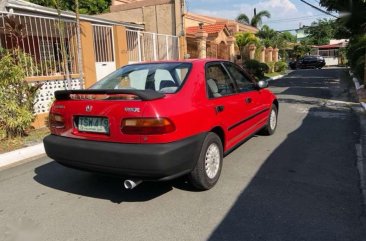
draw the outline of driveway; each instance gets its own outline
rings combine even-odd
[[[129,240],[212,240],[317,241],[357,241],[366,240],[362,199],[359,188],[359,176],[356,165],[357,159],[356,149],[360,144],[360,125],[358,111],[359,105],[353,102],[351,83],[345,79],[345,69],[325,69],[321,70],[296,70],[285,78],[271,82],[270,87],[278,96],[280,103],[278,131],[271,137],[256,135],[225,157],[222,175],[217,185],[211,190],[204,192],[195,192],[183,179],[164,183],[144,183],[130,191],[123,189],[123,180],[79,171],[66,168],[45,157],[0,172],[0,240]]]

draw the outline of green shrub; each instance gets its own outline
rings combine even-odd
[[[346,51],[347,51],[347,55],[348,63],[355,74],[360,80],[364,79],[364,69],[365,59],[364,55],[366,50],[366,35],[358,35],[354,36],[350,39],[349,44]]]
[[[264,63],[260,63],[259,61],[255,60],[248,60],[244,62],[243,67],[248,70],[248,72],[258,79],[263,79],[264,77],[264,73],[268,71],[268,66]]]
[[[283,72],[288,69],[288,66],[286,62],[282,61],[278,61],[277,63],[276,61],[274,68],[275,72]]]
[[[24,136],[27,128],[29,128],[34,118],[33,109],[34,111],[34,102],[37,90],[41,86],[39,85],[30,86],[25,80],[25,72],[26,66],[24,66],[25,62],[19,61],[22,58],[30,58],[19,51],[12,51],[12,53],[7,53],[3,55],[0,61],[0,126],[5,132],[5,136],[8,138],[12,138],[18,136]]]
[[[275,62],[270,62],[266,63],[268,65],[268,69],[267,73],[271,73],[275,72]]]

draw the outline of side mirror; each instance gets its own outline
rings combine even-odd
[[[257,85],[259,89],[267,88],[268,86],[268,82],[263,80],[262,80],[258,82]]]

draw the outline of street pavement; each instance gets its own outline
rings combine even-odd
[[[365,208],[361,190],[360,170],[362,170],[362,152],[366,138],[362,135],[360,123],[366,123],[364,116],[354,98],[353,82],[345,78],[345,69],[336,69],[296,70],[284,78],[270,82],[270,89],[276,93],[280,101],[278,130],[272,137],[256,135],[225,157],[221,178],[213,189],[203,192],[194,191],[183,179],[162,183],[143,183],[133,190],[123,190],[123,179],[98,175],[66,168],[45,157],[0,171],[0,240],[50,240],[54,241],[97,240],[203,240],[324,241],[366,241]]]

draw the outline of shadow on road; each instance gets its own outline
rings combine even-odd
[[[328,98],[332,97],[330,91],[329,93],[329,88],[335,87],[334,88],[338,87],[339,83],[338,79],[341,71],[344,71],[344,68],[336,68],[338,69],[304,70],[297,70],[290,73],[285,77],[281,79],[269,82],[270,87],[285,87],[286,89],[277,94],[286,95],[290,95],[308,97],[312,97],[317,98],[321,96],[323,98]]]
[[[174,183],[168,182],[155,183],[151,182],[142,183],[133,190],[124,190],[123,183],[124,179],[115,177],[107,176],[71,169],[63,166],[54,161],[53,161],[35,169],[35,173],[34,180],[41,184],[51,188],[78,195],[101,199],[109,200],[114,203],[131,202],[141,202],[151,200],[172,190],[172,183],[174,186]]]
[[[301,126],[295,131],[288,135],[286,139],[270,156],[265,162],[247,187],[241,194],[229,212],[212,234],[209,240],[271,240],[286,241],[311,240],[328,241],[365,240],[366,237],[359,218],[362,213],[362,204],[360,192],[358,188],[359,182],[356,166],[356,157],[355,144],[358,139],[358,130],[356,116],[350,111],[336,111],[318,107],[310,109]]]
[[[363,225],[362,220],[363,211],[362,200],[359,188],[359,177],[356,165],[357,158],[355,145],[359,139],[359,123],[357,117],[350,108],[318,105],[318,100],[301,99],[301,97],[327,98],[331,96],[336,100],[344,97],[333,93],[329,88],[319,89],[319,86],[331,86],[340,73],[328,70],[314,70],[308,74],[305,70],[293,72],[290,77],[271,82],[271,86],[288,87],[281,95],[288,95],[282,103],[287,105],[286,113],[298,111],[306,115],[298,129],[289,134],[285,140],[276,148],[263,164],[249,184],[240,195],[228,213],[210,236],[209,240],[282,241],[345,241],[349,240],[359,241],[366,240],[366,229]],[[321,71],[321,76],[316,75]]]

